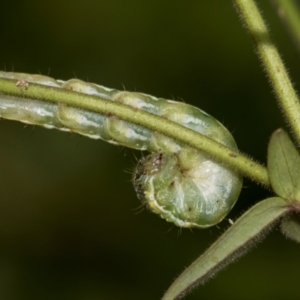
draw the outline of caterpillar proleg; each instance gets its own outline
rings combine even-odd
[[[133,184],[138,196],[144,204],[167,221],[172,222],[181,227],[192,227],[205,228],[219,223],[229,212],[237,200],[242,184],[242,178],[237,172],[222,164],[214,161],[205,154],[161,134],[120,119],[116,116],[97,113],[62,104],[40,101],[34,99],[22,98],[0,94],[0,117],[56,129],[75,132],[94,139],[101,139],[111,143],[125,146],[134,149],[146,150],[151,153],[140,160],[133,174]],[[0,77],[14,79],[19,87],[25,89],[30,88],[30,83],[34,83],[59,88],[72,90],[77,92],[97,96],[112,101],[121,103],[165,118],[202,134],[234,150],[237,149],[234,139],[226,128],[214,118],[197,108],[187,104],[163,99],[140,93],[115,90],[76,79],[72,79],[67,81],[57,80],[46,76],[4,72],[0,72]]]

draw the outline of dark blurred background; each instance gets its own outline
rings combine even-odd
[[[131,173],[140,152],[71,134],[30,126],[16,122],[0,120],[0,299],[56,299],[60,300],[129,299],[159,299],[173,279],[216,239],[228,225],[228,219],[214,228],[204,230],[181,230],[142,209],[131,184]],[[168,99],[181,100],[199,107],[220,120],[234,135],[240,149],[262,162],[266,162],[266,149],[270,135],[276,128],[285,126],[274,97],[251,45],[251,41],[239,21],[230,1],[188,0],[184,1],[132,0],[64,0],[38,0],[16,1],[0,0],[1,25],[0,30],[0,69],[8,71],[39,73],[63,80],[75,77],[113,88],[139,91]],[[300,299],[299,282],[300,271],[299,246],[285,239],[276,227],[263,243],[186,299]],[[297,88],[300,80],[300,56],[277,16],[276,12],[268,1],[258,1]],[[229,217],[234,219],[257,201],[269,196],[267,192],[246,179],[240,200]]]

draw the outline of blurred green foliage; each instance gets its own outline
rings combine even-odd
[[[0,197],[0,299],[62,299],[82,300],[105,299],[159,299],[174,277],[187,266],[225,230],[228,220],[215,228],[204,230],[180,230],[142,209],[130,183],[132,169],[141,153],[74,135],[48,130],[10,121],[0,120],[0,164],[1,168]],[[221,121],[234,135],[241,150],[265,163],[267,142],[272,131],[284,125],[271,90],[253,50],[250,39],[239,21],[230,1],[188,0],[184,1],[84,0],[44,0],[10,1],[0,0],[1,23],[0,32],[1,39],[0,60],[2,70],[50,75],[58,79],[80,78],[114,88],[140,91],[157,96],[187,102],[201,108]],[[287,240],[275,230],[262,245],[185,299],[299,299],[300,294],[297,283],[300,273],[299,246]],[[269,2],[258,1],[269,24],[273,36],[296,84],[300,79],[299,55]],[[268,193],[247,180],[239,202],[229,217],[233,219],[255,202],[267,197]]]

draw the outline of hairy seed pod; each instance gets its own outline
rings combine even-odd
[[[151,154],[141,159],[135,169],[133,176],[133,183],[138,196],[144,204],[167,221],[172,222],[181,227],[193,227],[204,228],[217,224],[229,213],[236,201],[240,192],[242,184],[242,178],[237,172],[226,166],[213,160],[207,155],[161,134],[120,119],[115,116],[109,116],[61,104],[40,101],[32,99],[14,97],[0,94],[0,117],[56,129],[75,132],[91,138],[104,140],[110,143],[121,145],[131,148],[150,151]],[[0,72],[0,77],[17,80],[16,85],[26,89],[30,88],[30,83],[36,83],[53,87],[67,89],[82,93],[97,96],[112,101],[118,102],[165,118],[202,134],[232,149],[237,150],[233,137],[224,126],[215,119],[201,110],[188,104],[167,100],[136,92],[119,91],[76,79],[66,81],[58,80],[45,76],[18,73]]]

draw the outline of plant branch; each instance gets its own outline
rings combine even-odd
[[[29,98],[34,100],[66,104],[70,106],[81,108],[81,109],[93,111],[100,114],[113,115],[121,119],[147,128],[165,135],[181,143],[184,143],[198,150],[206,153],[217,160],[228,165],[237,170],[242,174],[267,187],[269,186],[268,174],[266,168],[240,153],[234,151],[221,144],[220,144],[201,134],[161,117],[129,106],[104,99],[94,96],[75,92],[65,89],[56,88],[37,84],[30,83],[26,89],[16,86],[16,80],[3,78],[0,78],[0,95],[8,95],[23,98]]]
[[[261,60],[278,100],[278,104],[286,118],[287,122],[295,136],[299,146],[300,144],[300,106],[298,97],[294,89],[283,62],[274,44],[271,39],[266,25],[254,1],[252,0],[233,0],[237,9],[239,15],[249,31],[258,55]]]
[[[296,1],[292,0],[272,0],[272,3],[276,6],[279,17],[280,17],[288,29],[299,51],[300,51],[300,10],[299,5],[297,5]]]

